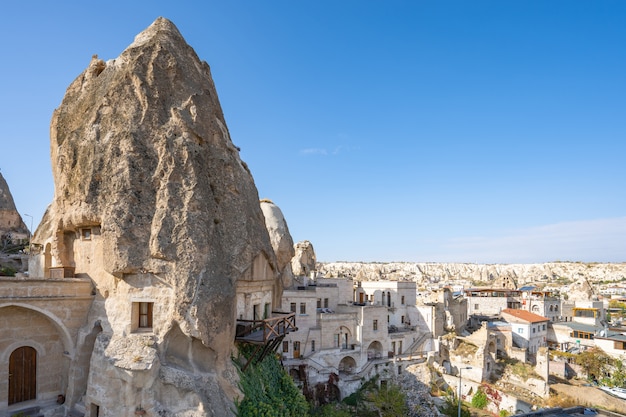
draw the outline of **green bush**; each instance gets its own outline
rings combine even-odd
[[[472,407],[480,409],[484,409],[487,405],[488,403],[488,399],[486,394],[482,389],[478,389],[476,393],[474,395],[471,400]]]
[[[8,266],[0,266],[0,276],[15,276],[15,275],[17,271],[15,268]]]
[[[245,396],[242,401],[236,401],[237,417],[301,417],[309,415],[308,403],[291,378],[282,367],[275,355],[268,355],[259,363],[253,363],[244,371],[240,370],[240,387]],[[241,353],[245,356],[249,353],[242,349]]]
[[[456,399],[451,395],[447,395],[445,398],[445,404],[440,408],[441,413],[447,416],[452,417],[458,417],[458,403]],[[465,404],[462,404],[461,417],[471,417],[471,414],[468,408]]]

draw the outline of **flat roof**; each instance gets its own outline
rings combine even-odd
[[[564,327],[568,327],[573,330],[579,331],[592,332],[594,333],[604,328],[603,326],[586,324],[582,323],[567,321],[569,322],[556,322],[552,323],[553,327],[563,326]]]

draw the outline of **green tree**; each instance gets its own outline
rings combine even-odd
[[[342,409],[335,404],[327,404],[321,407],[320,407],[313,412],[311,416],[318,417],[352,417],[352,415],[349,411]]]
[[[394,384],[387,384],[387,386],[381,388],[376,391],[371,392],[368,399],[381,413],[382,417],[405,417],[408,413],[408,408],[406,404],[406,396],[400,389],[400,387]]]
[[[596,347],[593,347],[577,355],[575,361],[586,373],[589,379],[599,379],[604,378],[613,362],[611,357],[601,349]]]
[[[305,398],[279,363],[275,355],[268,355],[259,363],[253,363],[244,372],[240,370],[240,386],[244,396],[243,400],[236,402],[237,412],[237,417],[300,417],[309,415],[309,408]],[[242,352],[245,357],[247,352]]]

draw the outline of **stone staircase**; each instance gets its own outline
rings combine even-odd
[[[44,417],[44,415],[40,413],[42,407],[36,406],[26,408],[17,410],[13,410],[7,415],[10,417],[18,416],[21,417]]]

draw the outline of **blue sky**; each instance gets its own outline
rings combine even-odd
[[[20,213],[33,215],[35,228],[53,197],[49,142],[49,121],[70,82],[84,70],[94,53],[104,60],[116,58],[158,15],[172,20],[199,56],[210,64],[232,139],[252,171],[260,198],[271,198],[283,211],[295,241],[311,240],[320,261],[409,261],[501,263],[564,261],[626,262],[626,2],[622,1],[249,1],[112,1],[105,2],[6,2],[0,5],[2,54],[0,70],[0,171],[8,182]]]

